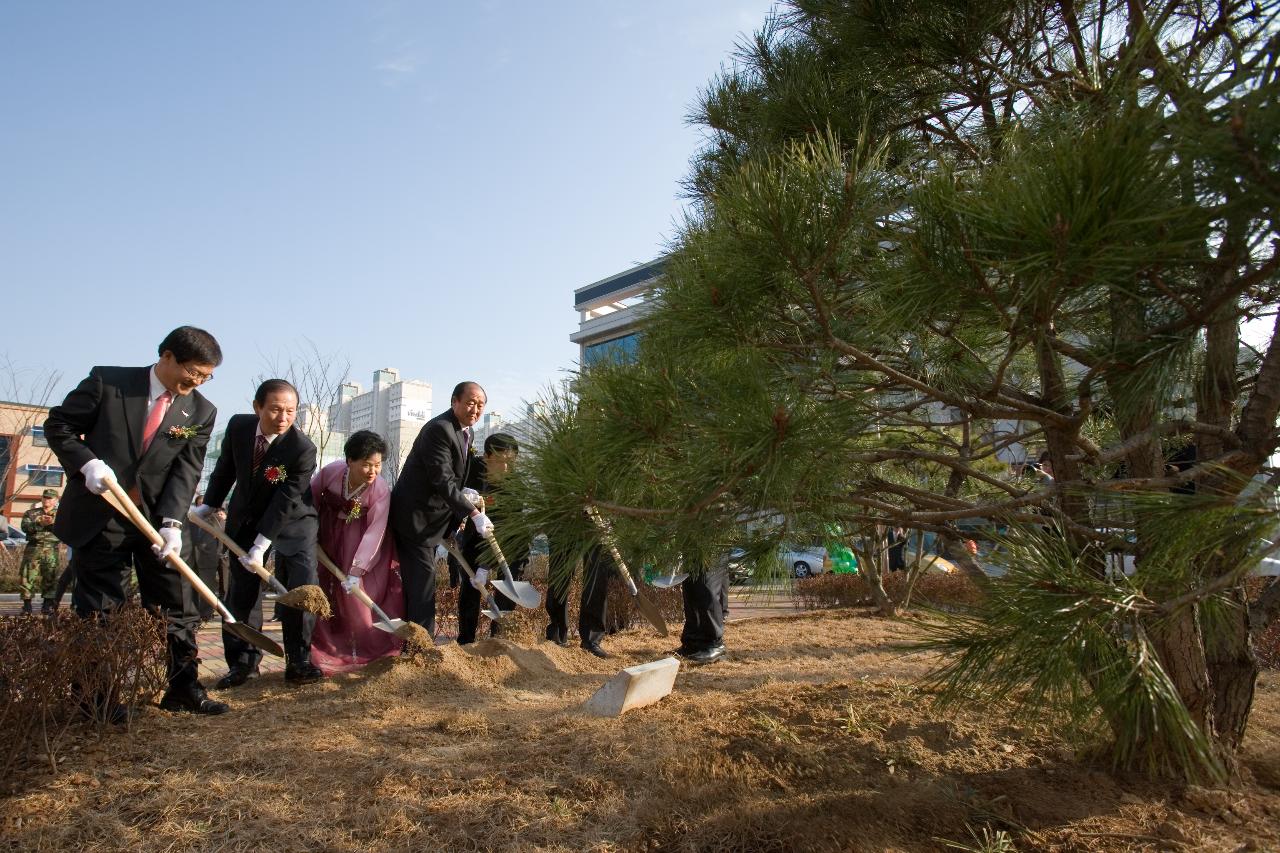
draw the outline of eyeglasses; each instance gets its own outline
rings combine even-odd
[[[182,369],[185,377],[190,381],[198,385],[212,381],[214,378],[214,372],[205,373],[195,370],[184,365],[179,365]]]

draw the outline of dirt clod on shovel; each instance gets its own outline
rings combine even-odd
[[[424,628],[413,622],[405,621],[395,632],[396,636],[405,641],[404,653],[408,655],[418,655],[434,649],[435,645],[432,637]]]
[[[333,616],[329,601],[319,586],[313,585],[304,585],[295,588],[278,597],[277,603],[315,614],[321,618],[327,619]]]

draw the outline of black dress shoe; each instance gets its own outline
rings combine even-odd
[[[308,660],[287,664],[285,672],[285,679],[287,683],[298,685],[314,683],[320,680],[324,677],[322,670]]]
[[[612,657],[612,655],[606,651],[597,643],[582,643],[581,647],[586,651],[595,656],[602,659],[608,659]]]
[[[229,705],[209,698],[204,687],[197,682],[188,686],[170,688],[161,699],[160,706],[163,710],[174,712],[184,712],[205,715],[219,715],[229,710]]]
[[[682,655],[689,663],[700,665],[712,663],[725,655],[726,651],[725,645],[722,644]]]
[[[241,686],[249,680],[259,677],[259,673],[258,669],[245,666],[236,666],[230,668],[227,674],[217,681],[214,688],[220,690]]]

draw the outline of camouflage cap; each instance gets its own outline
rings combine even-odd
[[[55,498],[60,496],[57,490],[50,488],[46,488],[42,493],[42,498]]]

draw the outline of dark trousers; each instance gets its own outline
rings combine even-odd
[[[236,619],[260,631],[262,626],[261,596],[264,588],[261,579],[234,559],[230,563],[230,581],[226,605]],[[311,638],[316,618],[314,614],[277,603],[277,613],[282,624],[283,644],[287,660],[292,663],[309,660]],[[287,589],[318,583],[314,543],[294,554],[286,555],[275,553],[275,575]],[[257,668],[262,656],[262,651],[225,630],[222,634],[226,661],[229,667]]]
[[[608,632],[607,617],[607,600],[610,580],[616,575],[615,563],[602,547],[593,547],[585,556],[583,566],[583,588],[579,610],[578,629],[582,645],[594,645],[602,641]]]
[[[592,547],[583,560],[583,585],[579,605],[578,631],[582,645],[592,645],[600,643],[607,634],[607,599],[610,578],[617,572],[613,561],[601,547]],[[562,642],[568,640],[568,589],[570,576],[565,573],[563,586],[558,588],[554,580],[550,585],[546,599],[545,607],[550,619],[546,632],[547,639]],[[552,567],[564,562],[565,556],[554,551],[554,541],[551,562]]]
[[[73,569],[74,563],[70,561],[57,580],[54,599],[60,604],[67,591],[74,582],[75,575]]]
[[[149,541],[122,520],[112,517],[102,531],[83,546],[74,549],[72,559],[74,586],[71,607],[82,617],[109,612],[126,603],[130,569],[136,573],[142,606],[159,612],[166,620],[166,668],[171,689],[182,688],[198,681],[198,650],[196,635],[199,619],[192,597],[192,590],[176,569],[160,563],[153,554]]]
[[[723,644],[723,639],[727,598],[728,574],[724,569],[709,569],[701,575],[691,575],[681,584],[685,619],[681,637],[681,646],[683,650],[692,652],[705,650]]]
[[[200,578],[216,596],[220,590],[219,567],[216,562],[211,565],[190,564]],[[201,595],[193,590],[193,594],[201,621],[210,621],[213,617],[215,606]]]
[[[422,627],[434,637],[436,629],[436,587],[435,542],[423,542],[401,536],[399,532],[393,531],[400,565],[400,570],[406,605],[406,618]]]
[[[462,582],[459,587],[458,604],[458,634],[457,641],[460,645],[474,642],[478,625],[482,599],[480,593],[463,574]],[[516,604],[500,592],[494,591],[492,595],[499,609],[508,612],[515,609]],[[500,622],[490,621],[490,637],[496,637],[501,635]],[[522,566],[511,566],[513,580],[519,580],[523,577]],[[491,578],[502,578],[500,569],[491,569]],[[453,559],[451,554],[450,559],[452,565]]]

